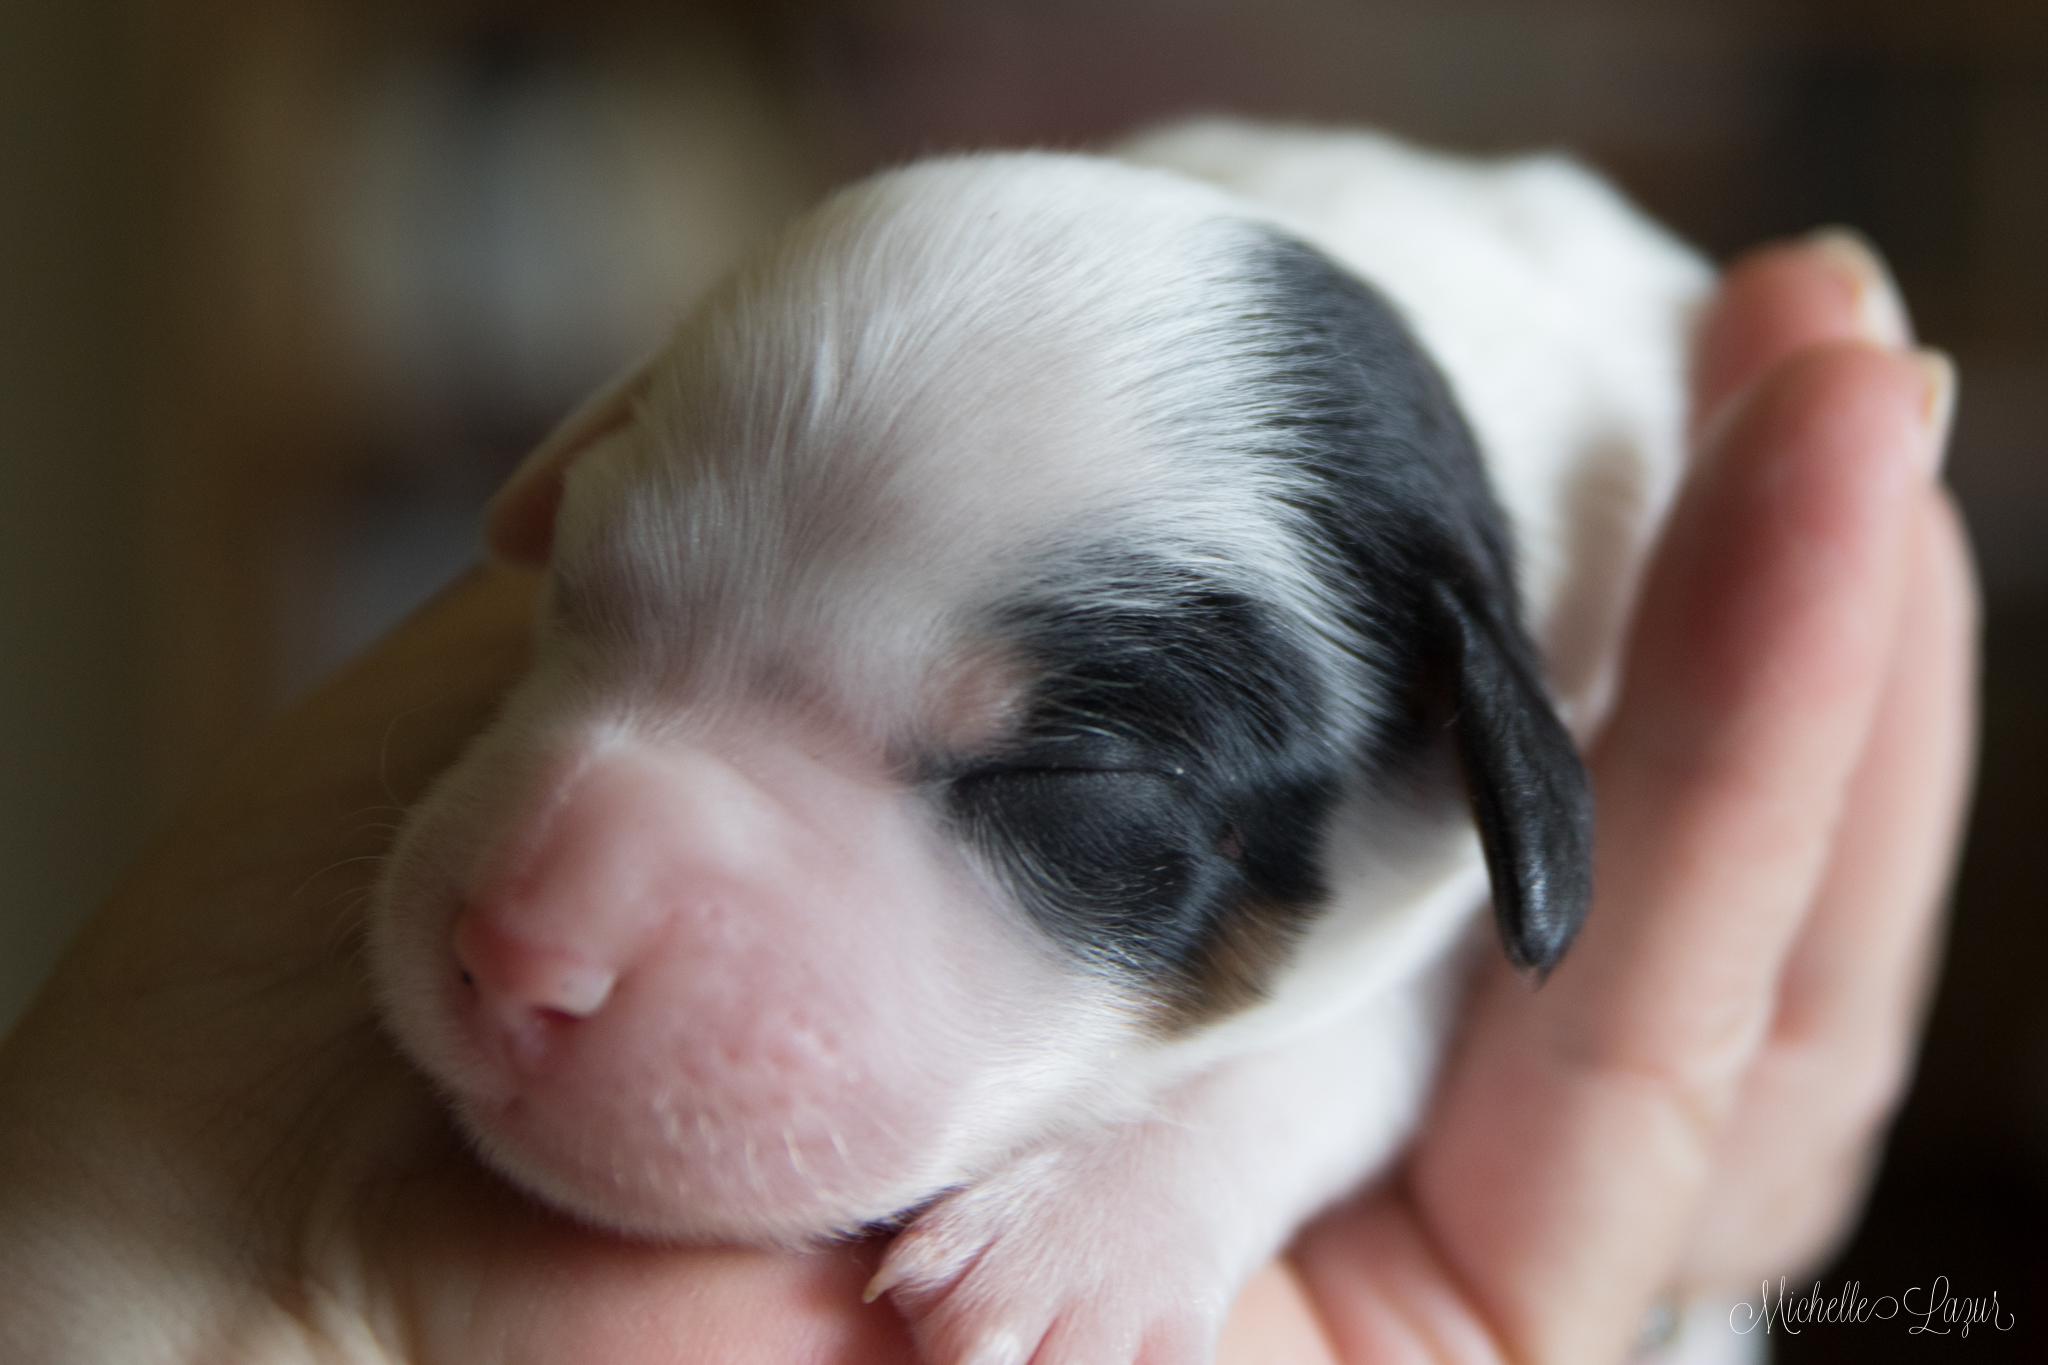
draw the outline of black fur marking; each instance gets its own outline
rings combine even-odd
[[[1107,967],[1162,986],[1170,999],[1198,995],[1230,917],[1250,901],[1265,906],[1283,935],[1323,898],[1316,848],[1346,765],[1323,735],[1324,699],[1314,668],[1268,607],[1179,566],[1135,552],[1106,551],[1066,558],[1065,571],[1038,591],[1000,607],[996,629],[1026,654],[1041,679],[1024,723],[1010,743],[948,777],[947,807],[972,841],[1021,893],[1026,908],[1049,933]]]
[[[1323,838],[1342,795],[1358,782],[1400,788],[1454,742],[1492,876],[1497,921],[1511,961],[1544,972],[1564,950],[1584,913],[1590,885],[1590,793],[1582,765],[1541,688],[1538,654],[1521,625],[1509,537],[1475,445],[1445,381],[1382,297],[1303,243],[1259,229],[1246,260],[1255,303],[1226,339],[1263,374],[1268,454],[1305,474],[1297,512],[1343,604],[1349,658],[1318,661],[1284,609],[1176,563],[1123,547],[1050,550],[1038,587],[996,608],[992,628],[1024,654],[1040,681],[1019,732],[999,751],[937,773],[947,814],[1018,893],[1029,914],[1057,941],[1157,991],[1184,1018],[1251,1001],[1324,897]],[[1327,688],[1349,686],[1393,701],[1351,751],[1333,729]]]
[[[1542,690],[1540,658],[1521,622],[1509,536],[1476,447],[1446,383],[1384,299],[1308,245],[1271,233],[1253,254],[1276,332],[1287,340],[1274,351],[1295,456],[1316,473],[1321,495],[1305,508],[1325,541],[1352,570],[1357,629],[1398,687],[1421,699],[1410,724],[1381,734],[1374,758],[1397,761],[1425,738],[1432,676],[1450,676],[1457,743],[1469,798],[1487,857],[1498,924],[1507,955],[1519,966],[1547,972],[1569,944],[1591,898],[1591,787],[1571,741]]]
[[[1586,775],[1571,740],[1556,719],[1539,684],[1521,665],[1512,644],[1500,637],[1498,621],[1470,608],[1450,584],[1436,584],[1440,623],[1459,644],[1455,664],[1456,734],[1461,765],[1493,882],[1495,906],[1506,951],[1516,966],[1547,973],[1570,943],[1590,901],[1593,815]]]

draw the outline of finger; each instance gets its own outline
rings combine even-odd
[[[1336,1360],[1301,1281],[1286,1262],[1274,1262],[1255,1275],[1239,1294],[1217,1344],[1215,1365],[1336,1365]]]
[[[1775,1036],[1794,1043],[1861,1036],[1873,1005],[1887,1007],[1914,997],[1925,966],[1916,949],[1924,942],[1951,874],[1974,754],[1978,600],[1960,517],[1947,494],[1935,489],[1918,511],[1913,563],[1887,690],[1857,773],[1827,881],[1782,984]]]
[[[1826,880],[1782,976],[1771,1034],[1748,1077],[1716,1163],[1714,1189],[1681,1274],[1690,1284],[1727,1285],[1800,1270],[1839,1236],[1869,1170],[1875,1142],[1903,1090],[1935,959],[1943,891],[1950,879],[1974,749],[1976,597],[1959,520],[1945,495],[1931,490],[1918,513],[1908,586],[1885,693],[1852,785]]]
[[[837,1365],[914,1365],[916,1358],[906,1327],[888,1304],[862,1305],[860,1286],[875,1270],[869,1244],[834,1245],[803,1254],[737,1247],[646,1244],[578,1225],[516,1193],[456,1149],[406,1168],[379,1167],[378,1176],[349,1191],[360,1238],[332,1239],[309,1248],[311,1279],[359,1292],[368,1321],[403,1324],[409,1365],[497,1365],[528,1361],[560,1365],[639,1365],[684,1361],[720,1365],[763,1365],[792,1361],[830,1361]]]
[[[1751,252],[1729,267],[1701,324],[1694,360],[1694,417],[1696,433],[1704,430],[1740,391],[1765,372],[1800,351],[1831,342],[1859,339],[1881,349],[1901,349],[1911,344],[1911,328],[1887,267],[1866,241],[1844,229],[1834,228]]]
[[[1650,578],[1616,716],[1593,762],[1601,814],[1594,912],[1578,946],[1539,995],[1503,975],[1486,989],[1410,1170],[1410,1188],[1449,1271],[1519,1358],[1566,1361],[1612,1358],[1674,1261],[1734,1090],[1769,1021],[1779,964],[1820,878],[1830,834],[1868,729],[1897,617],[1905,528],[1932,461],[1930,375],[1913,358],[1847,345],[1795,357],[1749,395],[1684,495]]]
[[[1330,1211],[1306,1228],[1291,1251],[1296,1270],[1318,1310],[1324,1337],[1334,1345],[1338,1359],[1352,1365],[1492,1365],[1525,1360],[1503,1340],[1464,1271],[1438,1239],[1406,1180],[1397,1179]]]
[[[1559,976],[1568,988],[1544,997],[1547,1015],[1589,1054],[1655,1070],[1675,1065],[1696,1076],[1733,1077],[1759,1037],[1753,1017],[1824,867],[1832,832],[1885,677],[1902,594],[1908,526],[1930,474],[1946,379],[1910,358],[1852,346],[1815,351],[1783,365],[1745,407],[1679,507],[1649,581],[1627,663],[1620,705],[1592,760],[1603,817],[1598,870],[1606,914]]]

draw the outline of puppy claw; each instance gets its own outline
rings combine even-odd
[[[912,1282],[931,1278],[918,1264],[919,1258],[915,1253],[917,1249],[906,1234],[902,1234],[892,1243],[881,1264],[864,1289],[862,1296],[862,1303],[872,1303],[899,1287]]]
[[[887,1293],[906,1318],[929,1365],[1128,1365],[1139,1360],[1187,1365],[1207,1358],[1202,1343],[1213,1341],[1233,1284],[1200,1208],[1173,1197],[1186,1186],[1166,1182],[1149,1218],[1121,1219],[1112,1212],[1119,1204],[1105,1192],[1145,1178],[1109,1151],[1043,1153],[936,1203],[900,1234],[868,1288],[871,1294]]]

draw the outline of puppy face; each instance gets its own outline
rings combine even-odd
[[[1385,809],[1389,845],[1459,823],[1458,772],[1480,818],[1510,956],[1540,968],[1556,958],[1584,906],[1584,777],[1544,698],[1517,614],[1506,537],[1465,429],[1441,381],[1384,302],[1312,251],[1177,178],[1076,158],[1026,156],[933,163],[872,181],[830,202],[717,294],[660,358],[518,477],[493,514],[499,549],[551,558],[536,667],[495,727],[423,803],[395,854],[375,913],[374,964],[397,1035],[445,1088],[486,1155],[520,1182],[595,1222],[649,1235],[796,1242],[892,1216],[1067,1126],[1133,1113],[1159,1084],[1171,1041],[1258,1003],[1288,970],[1301,933],[1332,905],[1329,852],[1340,822]]]

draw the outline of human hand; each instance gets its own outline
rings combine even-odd
[[[1425,1129],[1395,1178],[1324,1217],[1297,1242],[1286,1275],[1264,1289],[1275,1326],[1314,1312],[1336,1359],[1583,1362],[1618,1359],[1657,1293],[1738,1289],[1809,1266],[1846,1232],[1907,1075],[1937,947],[1938,911],[1957,840],[1972,751],[1975,596],[1956,514],[1935,480],[1954,382],[1943,360],[1909,352],[1904,319],[1875,261],[1838,236],[1759,252],[1730,270],[1703,331],[1696,386],[1699,454],[1646,586],[1616,714],[1590,756],[1600,813],[1595,907],[1573,952],[1540,992],[1496,966],[1478,990]]]
[[[1731,273],[1703,349],[1707,452],[1652,580],[1620,710],[1593,760],[1603,805],[1599,905],[1579,948],[1539,994],[1503,971],[1481,988],[1430,1125],[1397,1179],[1326,1217],[1246,1291],[1222,1359],[1516,1358],[1586,1361],[1617,1355],[1644,1301],[1667,1284],[1722,1284],[1810,1257],[1840,1228],[1907,1058],[1967,761],[1969,595],[1955,527],[1925,470],[1924,371],[1904,356],[1838,342],[1857,334],[1855,300],[1826,254],[1792,247]],[[131,874],[0,1052],[0,1345],[7,1360],[264,1361],[330,1353],[402,1361],[910,1360],[894,1311],[858,1303],[873,1247],[806,1256],[632,1244],[582,1229],[532,1203],[476,1166],[378,1030],[358,951],[362,906],[395,816],[454,755],[523,667],[532,580],[497,569],[469,576],[277,728]]]

